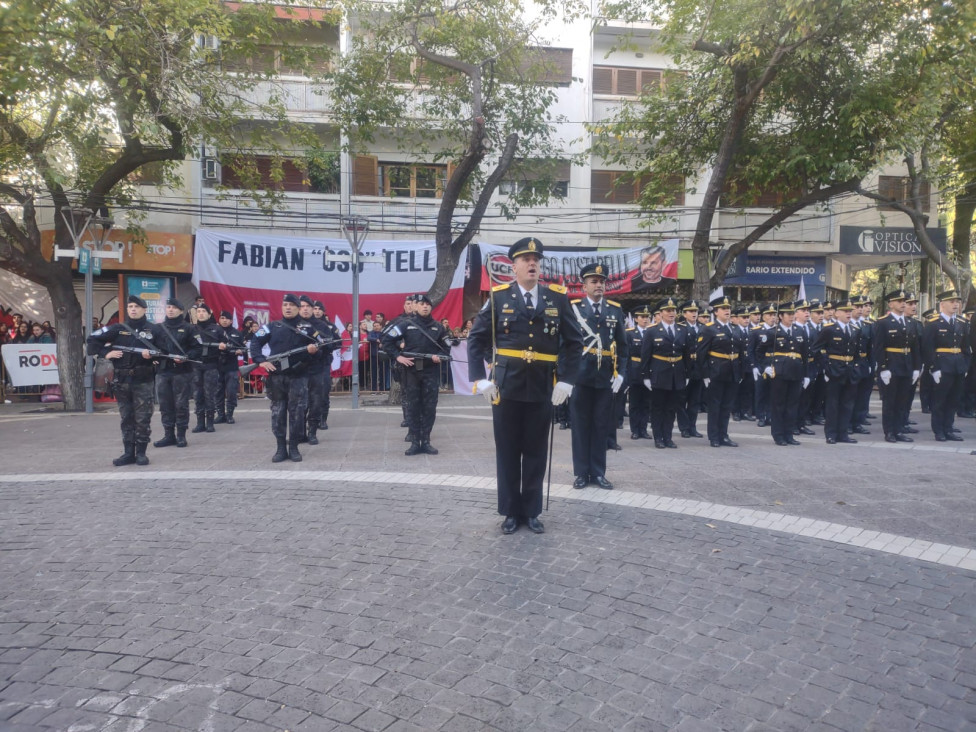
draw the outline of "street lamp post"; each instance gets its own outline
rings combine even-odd
[[[110,258],[122,261],[122,252],[104,252],[102,247],[115,223],[109,216],[97,216],[89,209],[66,206],[61,208],[61,214],[72,236],[74,249],[68,250],[56,248],[54,254],[55,258],[67,256],[79,258],[79,267],[85,275],[85,303],[82,335],[84,339],[91,332],[93,313],[93,277],[96,264],[101,259]],[[83,343],[85,363],[84,381],[86,413],[93,413],[94,369],[94,359],[87,354]],[[86,242],[81,241],[87,231],[92,237]]]
[[[344,217],[341,222],[343,232],[351,247],[350,259],[352,275],[352,318],[354,326],[352,330],[352,382],[351,386],[352,398],[352,409],[359,409],[359,323],[358,319],[359,307],[359,272],[361,248],[368,234],[369,221],[366,217]]]

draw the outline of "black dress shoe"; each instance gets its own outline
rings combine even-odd
[[[640,435],[635,433],[631,433],[630,438],[630,439],[634,440],[638,440],[641,439]]]
[[[687,430],[682,430],[679,435],[683,438],[691,438],[692,436],[691,432]]]
[[[913,439],[902,434],[896,434],[895,437],[895,441],[900,442],[906,442],[910,443],[913,442]]]
[[[660,449],[664,449],[666,448],[666,444],[662,441],[658,440],[655,440],[655,448]]]
[[[956,433],[961,433],[961,431],[959,428],[951,427],[947,430],[947,432]]]
[[[799,429],[799,433],[801,434],[808,435],[812,436],[815,435],[815,432],[807,427],[804,426]]]
[[[866,429],[862,426],[858,425],[852,429],[852,433],[863,434],[870,434],[870,431]]]
[[[790,432],[795,436],[797,436],[800,434],[800,430],[798,429],[794,429]]]
[[[856,444],[858,441],[848,436],[844,436],[837,439],[838,442],[843,443],[852,444]]]
[[[560,430],[564,430],[569,429],[570,426],[568,422],[564,421],[560,423]]]
[[[886,442],[894,443],[898,441],[895,435],[890,434],[886,434],[884,438]]]
[[[576,476],[576,477],[573,483],[573,489],[584,489],[589,482],[587,476],[582,476]]]
[[[907,423],[909,424],[907,425],[916,425],[918,424],[917,421],[909,419]]]
[[[729,447],[738,447],[738,444],[727,437],[724,437],[721,441],[721,445]]]
[[[607,447],[608,450],[621,451],[622,447],[615,441],[609,442],[608,440]]]
[[[946,439],[949,441],[964,441],[964,438],[954,433],[951,432],[946,434]]]
[[[869,413],[865,415],[867,419],[871,419],[872,420],[877,419],[877,415],[876,415]]]
[[[837,439],[830,437],[825,438],[826,444],[830,444],[832,445],[837,443]]]
[[[695,429],[694,428],[691,432],[692,437],[699,438],[704,438],[704,435],[699,432]]]
[[[719,441],[710,441],[710,446],[714,448],[718,448],[722,446],[722,443]]]
[[[643,432],[639,434],[642,439],[649,439],[647,440],[653,439],[651,435],[646,432]]]
[[[825,423],[823,419],[817,418],[813,418],[815,419],[810,420],[810,424],[813,425],[823,426]]]
[[[401,428],[405,428],[409,427],[408,421],[404,420],[402,422],[401,420],[400,426]]]
[[[612,490],[614,486],[609,480],[602,476],[597,476],[594,481],[601,489]]]
[[[741,421],[741,416],[737,414],[733,414],[732,416],[732,420],[735,422],[737,422]]]
[[[501,526],[502,534],[513,534],[518,528],[518,519],[514,516],[507,516]]]
[[[766,420],[762,419],[758,419],[756,425],[757,427],[761,428],[769,426],[769,424]]]
[[[935,440],[940,442],[944,442],[948,440],[947,439],[945,435],[944,435],[939,434],[935,435]]]
[[[526,520],[526,525],[529,530],[537,534],[541,534],[545,531],[543,523],[537,518],[531,517]]]
[[[800,442],[796,440],[791,436],[786,440],[789,445],[798,445],[802,444]]]
[[[746,421],[756,421],[756,417],[751,414],[744,414],[743,416],[742,414],[742,419]]]
[[[675,449],[678,447],[676,443],[672,440],[666,440],[665,443],[666,447]]]
[[[901,433],[906,434],[917,434],[918,430],[914,428],[909,426],[906,426],[901,429]]]
[[[775,440],[775,444],[778,446],[789,446],[788,442],[784,440]]]

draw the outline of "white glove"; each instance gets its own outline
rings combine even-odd
[[[890,370],[883,370],[879,372],[879,376],[884,385],[888,385],[891,379],[891,374]]]
[[[775,372],[773,367],[771,366],[766,366],[763,372],[766,376],[770,378],[774,378],[774,376]]]
[[[829,382],[829,377],[825,372],[824,377],[825,382]]]
[[[652,383],[650,379],[645,379],[643,380],[643,384],[650,392],[652,389]]]
[[[557,406],[565,402],[571,396],[573,389],[573,385],[562,381],[555,383],[552,393],[551,401],[554,406]]]
[[[624,380],[622,375],[619,374],[612,378],[611,385],[611,389],[614,394],[618,392],[622,385]]]
[[[941,370],[936,370],[938,371],[933,371],[931,374],[933,380],[935,384],[939,384],[941,380]]]
[[[921,371],[917,370],[914,370],[912,376],[912,382],[913,384],[917,382],[920,376]]]
[[[754,367],[752,370],[754,379],[755,381],[759,381],[760,379],[760,372],[758,368]]]
[[[489,403],[493,402],[498,393],[498,388],[494,383],[487,379],[482,379],[475,383],[475,393],[484,395],[486,399]]]
[[[703,381],[705,388],[708,388],[710,383],[710,378],[704,378]]]
[[[802,387],[804,390],[808,388],[810,383],[810,378],[805,376],[802,383]]]

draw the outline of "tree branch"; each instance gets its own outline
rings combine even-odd
[[[470,243],[478,229],[491,198],[499,183],[511,166],[520,139],[517,133],[511,133],[506,140],[505,147],[494,170],[487,178],[470,217],[464,229],[451,245],[452,251],[456,257]]]

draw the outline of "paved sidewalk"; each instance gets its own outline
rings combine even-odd
[[[303,448],[304,462],[273,465],[267,401],[245,400],[236,425],[190,437],[190,448],[149,449],[150,467],[114,469],[109,461],[120,452],[117,414],[36,413],[24,404],[0,407],[4,475],[0,477],[0,729],[7,730],[791,730],[973,730],[976,724],[976,428],[972,420],[959,420],[966,442],[937,444],[923,428],[912,446],[889,446],[875,433],[856,445],[825,446],[820,431],[798,448],[780,448],[751,422],[732,425],[739,449],[711,449],[701,440],[679,440],[679,450],[656,450],[646,441],[621,440],[624,451],[610,454],[608,474],[618,489],[573,491],[568,433],[556,430],[552,501],[544,535],[500,536],[495,506],[490,413],[480,398],[443,397],[432,439],[441,455],[406,458],[398,408],[371,407],[354,412],[337,399],[322,445]]]

